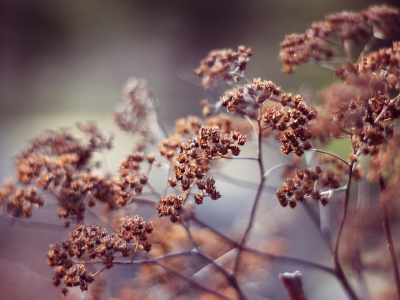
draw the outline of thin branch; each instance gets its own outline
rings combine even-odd
[[[356,162],[350,163],[349,173],[345,198],[344,204],[341,221],[340,222],[338,231],[334,245],[333,256],[333,261],[334,263],[336,276],[342,284],[344,288],[347,292],[349,297],[354,300],[357,300],[358,298],[348,281],[341,266],[340,261],[338,256],[340,243],[343,229],[347,217],[347,213],[349,201],[350,189],[352,180],[353,168]]]
[[[295,273],[285,273],[278,275],[281,280],[285,288],[290,300],[306,300],[306,298],[303,291],[302,284],[302,274],[298,271],[293,272]]]
[[[220,157],[215,157],[218,158],[230,159],[239,160],[253,160],[258,161],[258,158],[248,157],[238,157],[232,156],[234,157],[224,156],[218,156]]]
[[[307,151],[310,151],[326,154],[331,156],[339,160],[345,164],[349,166],[351,165],[346,161],[338,156],[332,153],[325,151],[313,148],[312,148]]]
[[[285,255],[279,255],[260,250],[245,246],[241,249],[244,251],[250,252],[260,256],[262,256],[273,261],[289,262],[294,263],[318,269],[331,274],[335,275],[334,269],[326,266],[321,265],[317,263],[303,259],[291,256]],[[194,217],[194,220],[201,226],[207,228],[225,240],[233,246],[239,248],[240,244],[207,224],[201,221]]]
[[[262,145],[261,141],[262,137],[261,127],[261,123],[260,118],[257,123],[258,127],[257,152],[258,160],[258,164],[260,175],[260,181],[257,190],[252,209],[248,223],[247,227],[242,238],[234,264],[233,273],[236,274],[238,270],[241,251],[245,244],[248,235],[253,225],[259,201],[261,197],[262,191],[266,178],[264,170],[264,166],[262,160]]]
[[[283,163],[278,165],[277,165],[273,167],[263,174],[263,178],[266,180],[268,180],[271,175],[276,171],[280,169],[282,169],[286,167],[295,167],[295,165],[293,164]]]
[[[26,227],[31,227],[29,228],[36,227],[41,228],[58,230],[67,228],[63,225],[44,222],[25,219],[15,217],[5,213],[0,215],[0,219],[2,219],[7,222],[11,225],[16,225]]]
[[[384,107],[381,112],[378,116],[374,121],[374,124],[377,124],[380,119],[381,119],[388,108],[388,107],[392,105],[396,105],[396,104],[400,98],[400,93],[399,95],[392,99],[389,103],[389,104]]]
[[[303,206],[310,218],[313,224],[314,224],[321,236],[323,241],[329,250],[332,256],[333,252],[333,249],[329,237],[322,232],[320,228],[320,222],[318,219],[318,218],[313,212],[311,208],[308,203],[304,200],[302,201],[303,205]]]
[[[357,60],[357,62],[360,62],[362,57],[370,51],[374,45],[378,40],[376,39],[374,35],[371,36],[371,37],[364,47],[359,56]]]
[[[234,300],[234,299],[227,296],[216,290],[214,290],[206,286],[200,284],[173,270],[161,264],[157,263],[156,264],[160,266],[172,274],[188,282],[192,286],[194,286],[207,292],[217,296],[223,299],[230,300]]]
[[[391,258],[395,281],[398,297],[400,300],[400,278],[398,262],[396,255],[392,238],[390,225],[389,218],[389,212],[388,201],[382,197],[382,202],[381,200],[382,205],[384,220],[383,226],[385,230],[387,242],[387,247]],[[383,177],[381,172],[379,172],[378,178],[381,191],[383,194],[386,189]]]
[[[332,71],[336,71],[336,69],[335,68],[325,64],[321,62],[315,61],[311,61],[309,62],[325,69]]]

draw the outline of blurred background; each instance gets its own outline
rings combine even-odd
[[[291,0],[270,1],[260,0],[210,0],[196,1],[174,0],[167,1],[87,0],[0,0],[0,180],[14,176],[13,158],[30,140],[45,130],[72,126],[79,121],[94,120],[105,131],[111,131],[117,133],[116,148],[106,159],[113,170],[132,146],[126,135],[118,135],[118,129],[112,122],[111,114],[116,104],[121,101],[121,89],[130,76],[145,78],[159,101],[159,120],[168,128],[172,127],[176,119],[191,114],[200,115],[201,107],[198,102],[208,96],[193,80],[191,73],[210,50],[245,45],[252,48],[253,55],[246,72],[248,78],[259,77],[273,81],[286,91],[298,93],[302,88],[314,93],[334,78],[331,72],[311,67],[302,67],[292,75],[281,73],[281,65],[277,58],[280,44],[286,34],[304,32],[312,22],[322,19],[325,14],[343,10],[360,10],[380,1],[316,0],[295,1]],[[49,243],[60,240],[57,228],[23,228],[12,226],[3,220],[0,223],[0,283],[3,299],[57,299],[59,291],[47,286],[53,271],[44,265]],[[53,217],[40,212],[41,217],[52,221]],[[394,6],[399,6],[398,0],[384,2]],[[309,299],[321,299],[317,292]],[[331,298],[323,299],[340,299],[333,293]],[[19,276],[25,273],[24,282]],[[249,177],[255,173],[248,170]],[[304,252],[310,251],[305,245]],[[220,226],[230,227],[229,223]]]

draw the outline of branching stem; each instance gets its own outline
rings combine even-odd
[[[262,135],[260,117],[257,123],[258,128],[257,133],[257,150],[258,164],[260,175],[260,181],[257,190],[251,213],[250,216],[247,227],[242,238],[234,264],[233,273],[236,274],[238,270],[241,251],[245,244],[248,235],[253,225],[259,201],[266,178],[264,175],[264,166],[262,160],[262,145],[261,141]]]
[[[387,247],[389,251],[390,255],[391,258],[395,281],[398,297],[400,300],[400,278],[398,262],[394,248],[394,246],[392,238],[389,217],[389,211],[388,202],[383,196],[381,201],[382,205],[383,213],[384,220],[383,225],[386,235],[387,243]],[[381,172],[380,171],[378,177],[380,188],[382,194],[386,189],[384,179]]]
[[[339,248],[343,230],[347,215],[349,199],[351,183],[352,181],[353,167],[355,164],[355,162],[350,164],[349,172],[344,204],[341,221],[340,222],[338,231],[334,245],[333,254],[333,258],[334,268],[336,276],[343,286],[347,292],[349,297],[353,300],[357,300],[358,298],[354,291],[350,285],[345,275],[340,262],[339,257]]]

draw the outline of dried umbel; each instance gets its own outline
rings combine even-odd
[[[206,58],[202,60],[199,68],[194,73],[201,78],[203,86],[210,87],[218,84],[223,81],[236,81],[240,80],[242,71],[245,70],[247,62],[248,62],[252,54],[251,49],[244,46],[239,46],[237,53],[231,49],[225,49],[212,51]]]
[[[115,202],[112,189],[113,180],[94,174],[90,171],[94,166],[91,159],[95,152],[111,149],[113,136],[101,133],[97,126],[92,121],[86,124],[78,124],[78,129],[85,134],[82,139],[78,139],[69,130],[50,131],[30,142],[30,146],[20,153],[16,158],[17,177],[20,183],[26,185],[35,185],[43,190],[48,190],[54,195],[60,207],[57,213],[60,217],[80,220],[84,219],[84,213],[87,205],[92,206],[98,201],[107,204],[109,208],[115,208]],[[32,209],[37,205],[42,206],[45,198],[35,195],[39,192],[36,188],[31,189],[30,194],[23,188],[10,193],[10,185],[6,185],[1,191],[7,198],[4,202],[12,214],[20,216],[30,217]],[[15,197],[12,201],[10,197]]]
[[[283,185],[276,193],[280,204],[284,207],[288,205],[293,208],[297,205],[297,201],[303,201],[306,197],[320,201],[322,205],[327,205],[329,202],[326,192],[321,192],[320,188],[326,187],[333,190],[339,188],[340,184],[338,180],[334,176],[333,172],[329,171],[325,172],[322,171],[321,167],[318,166],[314,169],[309,168],[304,170],[296,169],[293,176],[286,179]]]
[[[325,61],[330,61],[334,56],[334,50],[331,45],[337,45],[336,41],[329,40],[332,34],[336,35],[341,45],[345,47],[352,44],[358,44],[365,39],[373,35],[379,38],[393,37],[400,32],[400,16],[398,10],[384,5],[379,6],[372,6],[368,10],[361,12],[351,12],[345,11],[327,16],[324,21],[315,23],[303,34],[292,34],[287,36],[281,44],[282,49],[279,56],[284,65],[285,72],[290,73],[293,71],[293,66],[308,63],[312,63],[319,64]]]
[[[281,92],[280,88],[276,86],[273,82],[269,81],[263,81],[259,79],[254,79],[252,84],[246,84],[242,87],[239,87],[228,91],[220,98],[220,102],[221,106],[226,107],[228,112],[250,117],[256,119],[261,105],[266,101],[273,97],[279,96]]]
[[[354,64],[343,65],[336,69],[336,75],[342,80],[349,84],[357,84],[366,89],[372,86],[376,86],[383,92],[387,93],[394,89],[398,91],[400,90],[400,42],[393,42],[393,48],[384,48],[362,57],[360,61]]]
[[[119,205],[124,206],[128,204],[133,201],[136,196],[142,193],[144,187],[148,181],[148,177],[141,169],[140,164],[145,160],[145,156],[143,152],[134,152],[136,153],[129,154],[126,158],[120,165],[119,173],[119,177],[115,181],[113,188],[114,194],[115,192],[116,201]],[[154,156],[150,155],[147,159],[147,162],[153,163]]]
[[[316,111],[312,109],[308,109],[301,96],[297,95],[293,97],[291,94],[284,94],[281,95],[280,99],[281,109],[273,108],[266,108],[266,112],[262,117],[267,126],[271,130],[279,131],[278,138],[283,144],[281,148],[281,152],[287,154],[292,152],[299,156],[311,148],[310,140],[314,137],[312,132],[309,128],[309,122],[317,117]]]
[[[3,187],[0,190],[0,205],[3,205],[5,212],[17,218],[28,217],[32,215],[32,208],[43,206],[45,198],[37,195],[37,190],[34,186],[29,189],[23,188],[17,188],[16,183],[10,180],[5,182]]]
[[[134,218],[127,217],[122,219],[120,227],[116,234],[107,235],[107,231],[99,226],[93,226],[77,225],[71,234],[69,239],[62,242],[60,247],[60,244],[51,245],[51,251],[47,254],[48,262],[48,266],[55,266],[55,276],[53,279],[53,283],[56,287],[62,283],[67,287],[72,287],[79,286],[82,291],[87,290],[89,284],[93,282],[95,277],[101,270],[94,274],[87,272],[85,262],[95,261],[103,263],[103,269],[109,269],[114,266],[114,261],[120,257],[128,257],[135,254],[138,248],[142,248],[145,251],[150,251],[152,245],[147,242],[148,234],[152,234],[153,228],[152,222],[148,223],[144,222],[142,218],[137,216]]]
[[[172,194],[161,198],[156,207],[160,216],[170,216],[171,221],[175,222],[179,220],[179,216],[188,197],[195,183],[200,192],[194,196],[195,204],[202,204],[204,197],[210,197],[214,200],[218,200],[221,196],[214,186],[215,180],[211,178],[203,179],[210,168],[210,164],[208,160],[215,158],[221,158],[226,155],[231,154],[235,156],[239,155],[240,151],[239,146],[243,146],[247,138],[238,132],[231,132],[231,134],[221,134],[217,126],[202,126],[199,130],[198,136],[189,140],[188,142],[179,144],[180,152],[175,158],[176,162],[172,164],[173,173],[173,177],[168,179],[169,186],[182,193],[179,195]]]
[[[136,150],[142,151],[149,145],[153,145],[157,143],[157,138],[163,135],[158,125],[157,116],[155,110],[155,104],[156,100],[146,83],[144,79],[131,78],[127,82],[123,92],[123,97],[124,103],[117,108],[114,113],[114,121],[118,126],[122,130],[136,135],[138,139],[136,143]]]

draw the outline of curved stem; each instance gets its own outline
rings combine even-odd
[[[302,201],[303,205],[303,206],[310,218],[312,222],[313,223],[320,234],[324,243],[325,243],[331,254],[332,256],[333,252],[333,249],[329,237],[321,231],[320,226],[320,222],[318,218],[319,217],[315,215],[312,210],[308,203],[304,200]]]
[[[386,199],[382,199],[382,205],[384,220],[383,226],[386,234],[387,243],[387,247],[390,254],[394,274],[394,278],[396,286],[398,297],[400,300],[400,279],[399,268],[397,259],[392,238],[390,225],[389,218],[389,211],[388,204]],[[382,194],[386,189],[383,177],[381,172],[379,172],[378,178],[381,191]]]
[[[326,154],[331,156],[339,160],[345,164],[349,166],[350,166],[348,162],[336,155],[332,153],[325,151],[313,148],[312,148],[307,151],[310,151]]]
[[[333,268],[318,264],[314,262],[299,258],[291,256],[274,254],[264,251],[245,246],[241,248],[242,250],[264,257],[273,261],[277,261],[289,263],[294,263],[310,267],[315,268],[328,273],[335,276],[335,272]],[[201,226],[209,229],[219,236],[224,239],[233,246],[239,248],[240,244],[212,227],[204,223],[196,218],[193,219]]]
[[[344,226],[347,216],[348,206],[349,200],[350,190],[352,178],[354,162],[350,164],[348,181],[346,187],[346,192],[344,205],[342,215],[341,221],[340,222],[338,231],[334,245],[333,256],[333,261],[335,268],[335,272],[336,276],[340,281],[344,288],[347,292],[349,297],[353,300],[357,300],[358,298],[354,291],[350,285],[345,275],[340,262],[338,254],[342,234]]]
[[[262,160],[262,145],[261,141],[262,135],[260,117],[257,123],[258,128],[257,135],[258,135],[257,142],[257,151],[258,163],[260,175],[260,181],[257,190],[251,213],[250,216],[247,227],[241,241],[236,258],[234,263],[233,272],[235,274],[237,273],[239,264],[240,256],[242,249],[245,244],[248,235],[253,225],[260,197],[262,193],[263,186],[267,176],[264,176],[264,168]]]

